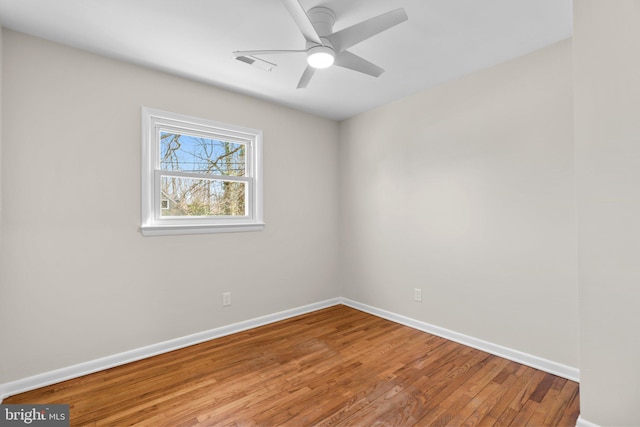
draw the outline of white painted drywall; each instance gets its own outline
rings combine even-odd
[[[574,5],[574,58],[575,126],[579,239],[581,382],[581,419],[603,426],[640,426],[640,397],[640,316],[637,309],[640,304],[640,0],[620,0],[608,2],[597,0],[577,0]]]
[[[341,277],[344,297],[573,367],[578,367],[578,306],[572,103],[571,42],[565,41],[526,56],[418,94],[342,122],[340,126],[341,236]],[[413,302],[414,288],[421,288],[423,303]]]
[[[4,34],[3,116],[3,231],[0,250],[1,311],[5,324],[0,338],[3,348],[2,380],[6,382],[271,313],[332,298],[339,294],[337,270],[337,123],[300,112],[177,77],[119,62],[6,30]],[[265,231],[261,232],[159,237],[140,236],[140,107],[144,106],[264,130]],[[233,306],[222,308],[222,292],[231,291]]]

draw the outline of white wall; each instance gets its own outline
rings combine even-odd
[[[4,34],[2,197],[3,203],[0,266],[3,362],[1,377],[5,382],[255,317],[335,297],[339,294],[337,270],[337,123],[180,78],[111,60],[6,30]],[[263,232],[169,237],[142,237],[138,230],[140,223],[140,109],[141,105],[264,130],[266,228]],[[222,309],[221,296],[223,291],[232,291],[233,306]]]
[[[581,417],[588,421],[605,426],[640,426],[640,317],[638,311],[640,297],[640,0],[620,0],[613,2],[594,0],[577,0],[574,5],[574,50],[575,124],[578,204],[581,349]]]
[[[344,296],[380,308],[573,367],[579,364],[575,201],[573,148],[571,42],[565,41],[526,56],[418,94],[342,122],[340,126],[341,149],[341,276]],[[422,288],[423,303],[413,302],[413,288]]]

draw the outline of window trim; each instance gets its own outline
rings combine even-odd
[[[262,146],[262,131],[230,124],[168,112],[142,106],[142,116],[141,221],[140,232],[145,236],[218,233],[229,232],[259,231],[264,229],[263,213]],[[247,186],[247,215],[242,217],[179,217],[161,218],[160,170],[159,135],[161,130],[177,132],[209,138],[216,137],[227,141],[243,143],[247,145],[246,156],[247,162],[246,175],[242,177],[230,176],[228,180],[235,182],[245,182]],[[192,178],[202,178],[206,176],[185,172],[171,172],[171,175],[181,175]]]

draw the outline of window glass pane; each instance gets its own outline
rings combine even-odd
[[[203,173],[230,176],[245,176],[246,162],[246,145],[238,143],[160,131],[160,169],[164,170]]]
[[[216,180],[202,180],[187,178],[162,176],[161,181],[161,193],[160,208],[161,216],[246,216],[245,198],[246,183],[240,182],[231,182]]]

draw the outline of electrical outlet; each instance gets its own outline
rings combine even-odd
[[[230,306],[231,304],[231,292],[227,292],[223,293],[223,306]]]
[[[421,302],[422,302],[422,290],[418,288],[415,288],[414,291],[414,301]]]

